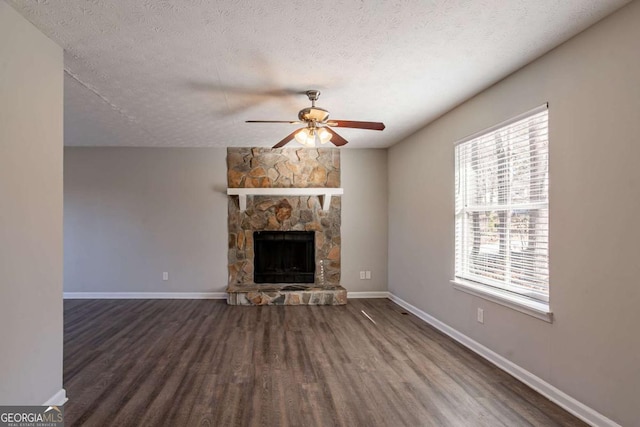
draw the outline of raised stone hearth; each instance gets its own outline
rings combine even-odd
[[[257,285],[252,287],[244,286],[236,286],[230,285],[227,290],[227,303],[230,305],[344,305],[347,301],[347,290],[341,286],[303,286],[295,284],[284,284],[282,285]]]
[[[341,248],[341,197],[337,195],[331,198],[325,210],[322,205],[323,196],[314,193],[310,195],[262,195],[253,192],[245,198],[246,204],[241,210],[239,196],[229,195],[228,218],[229,246],[228,252],[229,270],[228,303],[234,305],[338,305],[346,303],[346,290],[340,286]],[[325,188],[337,189],[340,185],[340,152],[333,148],[320,148],[316,149],[298,148],[273,149],[261,148],[227,148],[228,189],[265,188],[277,189],[306,188],[320,189]],[[313,283],[298,284],[284,283],[254,283],[254,232],[268,231],[313,231],[315,235],[315,272],[312,276]]]

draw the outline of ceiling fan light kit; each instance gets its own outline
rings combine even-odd
[[[336,133],[331,127],[339,127],[363,129],[382,131],[386,126],[380,122],[349,121],[343,120],[329,120],[329,111],[315,106],[315,103],[319,97],[320,93],[318,90],[309,90],[305,92],[312,104],[311,107],[305,108],[299,111],[298,116],[299,121],[271,121],[251,120],[245,121],[248,123],[277,123],[300,124],[306,124],[306,127],[296,130],[272,147],[279,148],[287,144],[294,139],[302,145],[306,147],[315,147],[317,143],[321,144],[325,144],[330,141],[335,145],[340,147],[349,142]]]
[[[295,139],[301,144],[308,147],[315,147],[318,142],[323,145],[329,142],[332,136],[326,129],[322,128],[303,128],[295,134]]]

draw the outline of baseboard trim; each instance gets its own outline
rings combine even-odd
[[[227,292],[164,292],[160,293],[154,292],[64,292],[63,299],[227,299]],[[365,298],[389,298],[389,293],[385,291],[365,291],[361,292],[348,292],[347,296],[352,299]]]
[[[528,371],[505,358],[446,324],[389,292],[389,299],[429,324],[452,338],[527,385],[585,422],[593,426],[612,427],[621,427],[620,425],[591,408],[587,406]]]
[[[389,293],[386,291],[365,291],[361,292],[347,292],[347,297],[348,299],[371,298],[389,298]]]
[[[66,396],[66,390],[63,388],[56,393],[41,405],[44,406],[60,406],[64,405],[67,401],[68,399]]]
[[[225,292],[63,292],[63,299],[227,299],[227,293]]]

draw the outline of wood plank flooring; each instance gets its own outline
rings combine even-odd
[[[352,300],[345,306],[273,306],[253,307],[231,306],[220,300],[65,300],[64,384],[69,400],[65,407],[66,426],[482,426],[585,426],[582,422],[524,385],[388,300]],[[374,320],[375,324],[362,314],[362,309]]]

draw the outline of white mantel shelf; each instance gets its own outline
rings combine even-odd
[[[323,197],[322,206],[324,211],[328,211],[330,206],[331,198],[334,195],[343,195],[343,188],[227,188],[227,195],[238,195],[240,211],[245,211],[247,203],[247,196],[310,196],[315,195]]]

